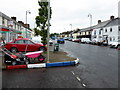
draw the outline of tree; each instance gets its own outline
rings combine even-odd
[[[41,31],[36,28],[34,28],[35,36],[41,35]]]
[[[47,29],[48,23],[47,24],[48,18],[48,7],[47,9],[48,5],[48,2],[44,2],[38,1],[38,3],[40,7],[38,10],[39,12],[39,16],[35,16],[37,17],[35,18],[37,27],[40,29],[40,33],[39,34],[37,30],[34,31],[36,31],[35,34],[36,35],[40,34],[40,36],[42,36],[41,40],[42,38],[42,42],[45,46],[47,43],[47,33],[48,27]],[[50,6],[50,17],[51,19],[52,10]]]
[[[51,33],[50,36],[51,38],[59,35],[59,33]]]

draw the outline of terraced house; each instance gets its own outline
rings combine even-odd
[[[104,41],[108,43],[106,44],[108,44],[113,41],[118,41],[120,38],[120,18],[118,17],[119,18],[114,18],[114,16],[110,16],[110,19],[102,22],[101,20],[98,20],[98,24],[87,28],[79,29],[81,30],[76,33],[74,30],[72,33],[72,37],[74,38],[78,37],[76,38],[88,38],[92,41],[94,41],[94,40],[99,43],[99,42],[103,42]]]
[[[27,34],[27,35],[30,39],[32,37],[34,33],[33,30],[32,31],[29,27],[29,24],[25,24],[21,21],[16,22],[18,21],[16,21],[16,17],[11,17],[11,18],[3,13],[1,11],[0,13],[0,39],[1,37],[7,42],[8,42],[19,37],[27,38],[26,37],[26,32]]]

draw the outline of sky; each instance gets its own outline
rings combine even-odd
[[[50,33],[60,33],[66,31],[74,30],[78,28],[83,29],[81,28],[86,28],[90,26],[90,17],[88,17],[88,14],[91,14],[92,16],[92,25],[96,25],[98,21],[98,20],[105,21],[110,19],[110,16],[115,16],[115,18],[118,17],[118,3],[120,0],[50,0],[50,5],[52,8],[52,17],[50,21],[51,25],[52,25],[50,28]],[[25,22],[26,18],[26,12],[28,9],[31,13],[32,14],[28,14],[27,17],[28,18],[27,23],[29,23],[31,28],[33,28],[36,26],[35,23],[35,18],[38,14],[38,10],[39,6],[38,4],[38,0],[0,0],[0,11],[10,17],[14,16],[17,17],[17,21],[21,21]]]

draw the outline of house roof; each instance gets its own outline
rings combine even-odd
[[[111,20],[106,20],[108,21],[104,21],[94,26],[94,29],[102,28],[106,26]]]
[[[102,28],[106,26],[111,20],[106,20],[108,21],[104,21],[100,23],[99,23],[96,25],[89,27],[81,29],[82,30],[78,32],[80,32],[89,31],[93,29]]]
[[[112,20],[105,26],[107,27],[111,26],[120,25],[120,18],[116,18]]]
[[[89,27],[81,29],[82,30],[78,32],[80,32],[89,31],[93,29],[94,27],[95,26],[90,26],[92,27]]]

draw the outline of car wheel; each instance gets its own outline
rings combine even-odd
[[[16,61],[12,61],[12,65],[16,65],[18,63]]]
[[[41,47],[40,46],[39,51],[43,51],[44,52],[45,51],[45,47]]]
[[[17,48],[13,47],[13,49],[12,47],[10,51],[13,53],[16,53],[18,51]]]
[[[120,44],[119,46],[118,44],[116,48],[120,48]]]

